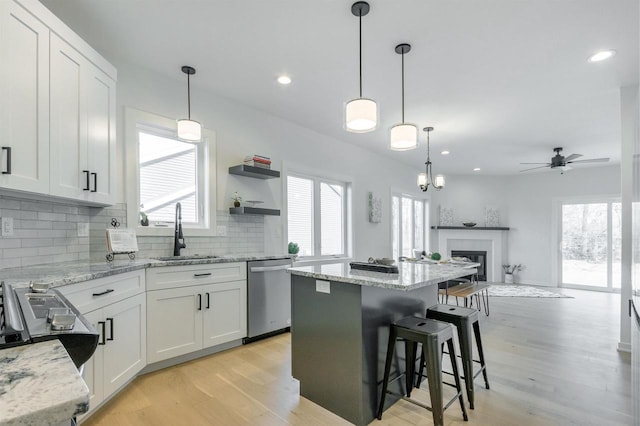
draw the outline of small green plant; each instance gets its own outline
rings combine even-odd
[[[148,226],[149,224],[149,220],[147,214],[142,211],[140,211],[140,224],[143,226]]]
[[[237,191],[235,193],[234,191],[234,196],[232,197],[232,201],[236,202],[240,202],[242,201],[242,197],[240,196],[239,195]]]
[[[431,259],[437,261],[441,260],[441,254],[437,252],[435,252],[431,254]]]
[[[289,242],[288,245],[288,253],[290,254],[294,254],[294,255],[298,254],[299,250],[299,248],[298,244],[293,242]]]

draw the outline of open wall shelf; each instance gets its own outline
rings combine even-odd
[[[242,176],[260,179],[265,179],[280,178],[280,172],[276,170],[268,169],[246,165],[237,165],[229,168],[229,174],[237,175]]]
[[[229,214],[254,215],[267,215],[280,216],[280,210],[274,209],[261,208],[251,207],[244,207],[235,207],[229,208]]]

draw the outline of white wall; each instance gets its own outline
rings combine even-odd
[[[505,177],[473,175],[459,176],[447,176],[447,186],[443,191],[434,192],[431,206],[432,224],[437,223],[439,205],[454,208],[454,219],[461,224],[464,221],[473,219],[480,226],[484,226],[484,206],[499,206],[501,215],[501,225],[512,228],[508,231],[508,263],[523,263],[527,268],[519,274],[520,282],[539,285],[556,285],[552,268],[553,257],[558,255],[552,244],[553,199],[559,197],[620,194],[620,166],[610,166],[571,170],[563,175],[554,171],[546,171]],[[437,247],[437,238],[432,237],[432,247]]]
[[[415,194],[422,194],[414,184],[418,171],[391,159],[317,133],[263,112],[198,89],[197,74],[192,80],[192,118],[202,122],[204,126],[216,132],[217,148],[217,209],[225,209],[231,206],[231,195],[237,190],[245,200],[264,200],[266,208],[283,208],[282,181],[277,179],[264,181],[228,175],[228,167],[241,163],[245,155],[256,153],[271,156],[274,169],[301,167],[322,171],[331,176],[349,176],[353,184],[354,258],[365,259],[371,256],[390,256],[389,187]],[[168,79],[130,64],[113,62],[118,69],[118,148],[117,152],[118,174],[118,202],[125,202],[124,151],[124,107],[128,106],[167,117],[182,118],[186,115],[186,81]],[[287,250],[283,234],[285,217],[265,217],[265,253],[281,253]],[[383,199],[383,221],[377,225],[367,221],[367,193],[374,189]],[[364,133],[363,138],[371,137]]]

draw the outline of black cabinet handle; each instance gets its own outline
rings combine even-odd
[[[92,295],[95,297],[101,296],[105,295],[114,291],[113,289],[106,289],[105,291],[98,293],[93,293]]]
[[[114,339],[114,322],[113,318],[107,318],[106,320],[109,322],[110,326],[110,337],[105,340],[113,341]]]
[[[200,294],[196,295],[198,296],[198,310],[201,311],[202,309],[202,295]]]
[[[99,342],[98,345],[105,345],[106,343],[105,336],[106,338],[106,323],[103,321],[99,321],[98,323],[101,328],[101,333],[102,341]]]
[[[91,174],[93,177],[93,189],[89,191],[91,192],[97,192],[97,173],[91,173]]]
[[[3,173],[1,174],[12,174],[11,167],[11,149],[13,148],[4,146],[2,148],[3,151],[7,151],[7,155],[6,170],[1,172]]]
[[[213,274],[209,273],[201,273],[197,274],[194,274],[194,277],[198,278],[201,277],[210,276]]]
[[[89,191],[90,189],[90,171],[88,170],[83,170],[83,172],[85,175],[86,183],[84,189],[83,187],[83,191]]]
[[[206,309],[210,309],[210,294],[208,291],[206,294],[207,298],[206,296]]]

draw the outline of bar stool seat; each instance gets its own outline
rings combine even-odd
[[[479,326],[479,317],[478,310],[470,308],[442,304],[438,304],[427,309],[426,314],[427,318],[452,324],[456,326],[460,347],[464,377],[469,405],[472,410],[474,407],[474,380],[481,372],[483,375],[486,389],[490,389],[488,380],[486,367]],[[473,360],[472,337],[472,330],[475,337],[479,360]],[[481,367],[474,375],[474,362],[479,363]]]
[[[378,408],[377,418],[381,421],[389,381],[389,377],[397,339],[404,339],[406,351],[406,361],[405,384],[407,395],[404,399],[431,411],[433,415],[433,421],[436,426],[444,424],[444,410],[458,399],[463,415],[464,421],[468,420],[463,398],[457,363],[453,341],[453,327],[448,323],[420,317],[406,317],[396,322],[391,324],[380,401]],[[422,344],[422,361],[420,371],[426,365],[431,407],[410,399],[415,373],[416,349],[418,343]],[[456,394],[447,404],[443,406],[442,379],[442,348],[445,343],[447,344],[452,366],[454,371]],[[400,379],[401,375],[393,380]]]

